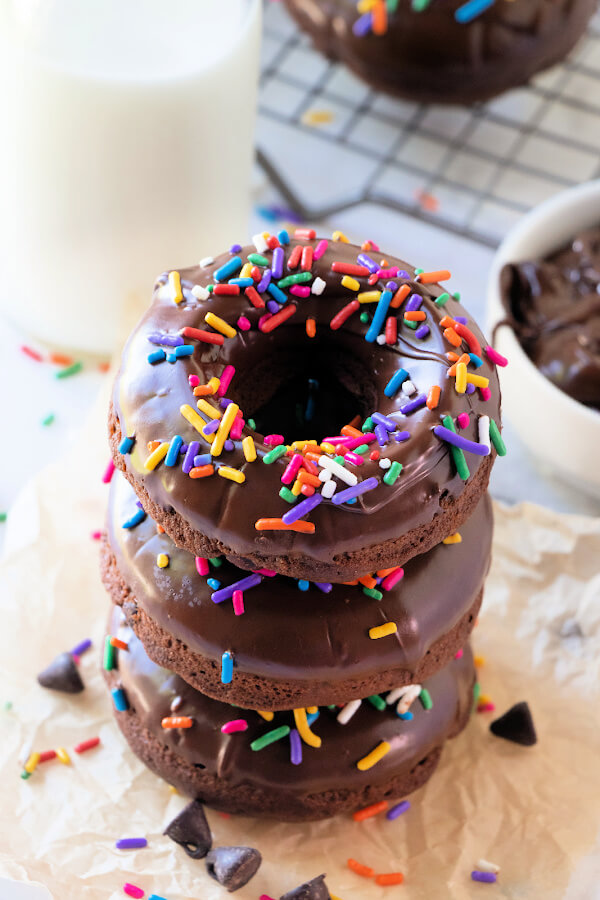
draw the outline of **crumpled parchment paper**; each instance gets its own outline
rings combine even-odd
[[[235,895],[242,900],[258,900],[261,894],[275,897],[324,871],[330,891],[342,900],[379,900],[396,896],[411,900],[464,900],[483,896],[543,900],[600,898],[600,520],[558,515],[528,504],[511,509],[497,507],[494,561],[473,646],[487,660],[480,673],[481,689],[496,702],[497,714],[476,714],[464,734],[447,745],[438,771],[426,787],[411,797],[412,809],[393,823],[380,816],[358,824],[348,817],[303,826],[224,817],[208,809],[215,844],[249,844],[259,848],[265,860],[256,877]],[[144,768],[131,753],[112,719],[111,704],[99,671],[101,640],[109,606],[98,576],[97,546],[89,534],[103,525],[107,489],[100,481],[107,460],[104,397],[66,459],[35,476],[9,515],[6,555],[0,569],[0,668],[0,876],[43,883],[56,900],[104,900],[124,897],[122,886],[126,880],[169,900],[217,900],[228,894],[207,876],[203,861],[192,861],[161,832],[187,801]],[[48,692],[37,685],[35,675],[51,658],[90,635],[95,647],[81,659],[86,691],[75,697]],[[530,750],[493,737],[487,728],[491,718],[523,698],[531,705],[540,739]],[[26,781],[21,780],[19,758],[26,743],[39,750],[64,746],[70,751],[72,766],[46,762]],[[399,887],[380,887],[346,869],[349,855],[381,872],[402,871],[406,881]],[[469,874],[481,856],[502,866],[497,885],[473,884]],[[150,846],[134,852],[116,851],[114,841],[123,836],[146,836]],[[80,756],[71,751],[76,742],[99,734],[101,746]]]

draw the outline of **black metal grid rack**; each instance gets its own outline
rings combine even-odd
[[[287,205],[306,221],[315,222],[360,203],[377,204],[406,213],[492,247],[497,245],[508,228],[528,209],[565,187],[600,176],[600,13],[596,14],[585,37],[567,61],[536,78],[532,84],[471,108],[453,108],[407,103],[372,91],[341,65],[330,62],[314,51],[279,3],[266,3],[258,131],[258,160]],[[322,124],[308,124],[306,119],[315,113],[324,113]]]

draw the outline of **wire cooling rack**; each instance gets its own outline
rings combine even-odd
[[[537,77],[532,84],[472,108],[452,108],[409,103],[372,91],[340,64],[330,62],[313,50],[307,37],[299,31],[280,3],[266,3],[257,146],[259,162],[287,205],[306,221],[320,221],[342,210],[365,202],[395,209],[492,247],[497,245],[508,228],[528,209],[565,187],[600,175],[600,12],[596,13],[588,32],[568,61]],[[321,124],[307,124],[321,117]]]

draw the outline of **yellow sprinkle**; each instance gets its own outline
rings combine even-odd
[[[217,471],[219,475],[223,477],[241,484],[244,482],[246,477],[244,473],[237,469],[227,466],[220,466]]]
[[[171,271],[168,276],[168,282],[172,292],[172,299],[177,304],[181,303],[184,299],[181,286],[180,275],[178,271]]]
[[[321,444],[321,448],[324,453],[335,453],[335,447],[332,443],[325,442]]]
[[[206,423],[190,405],[185,404],[180,407],[180,411],[184,418],[194,427],[196,431],[202,434],[202,430]],[[214,435],[205,436],[203,434],[204,439],[210,442],[211,438],[214,439]]]
[[[299,480],[296,479],[293,484],[291,490],[292,494],[295,496],[299,496],[301,492],[302,484]]]
[[[486,705],[492,703],[492,700],[490,696],[485,694],[481,694],[478,699],[478,704],[479,706]]]
[[[220,385],[220,379],[216,377],[212,377],[207,383],[206,386],[211,390],[211,394],[215,394],[218,389]]]
[[[179,795],[179,792],[176,787],[172,785],[168,785],[169,791],[173,794]]]
[[[343,232],[337,230],[332,233],[332,241],[337,242],[349,243],[349,239],[347,237]]]
[[[479,375],[468,373],[466,378],[467,382],[472,384],[478,387],[483,388],[488,387],[489,383],[489,378]]]
[[[372,639],[377,639],[397,633],[397,624],[394,622],[388,622],[381,625],[373,627],[369,629],[369,637]]]
[[[357,295],[357,299],[359,303],[369,303],[378,302],[381,295],[381,291],[365,291],[367,292],[362,292]]]
[[[456,532],[443,539],[443,544],[447,545],[458,544],[462,542],[462,538],[460,533]]]
[[[247,263],[243,265],[242,269],[241,269],[239,277],[244,278],[251,277],[251,272],[253,267],[251,263],[247,262]]]
[[[312,706],[306,708],[307,713],[313,715],[317,713],[318,711],[318,706]]]
[[[40,758],[40,752],[32,752],[24,766],[24,770],[31,775],[35,770],[39,762]]]
[[[303,124],[311,126],[327,123],[333,121],[334,115],[332,111],[323,109],[325,110],[307,110],[302,116],[301,120]]]
[[[205,315],[205,319],[206,323],[225,336],[231,338],[237,335],[237,331],[220,317],[211,312],[207,312]]]
[[[485,664],[485,657],[482,655],[475,655],[474,658],[474,663],[476,667],[483,667]]]
[[[145,462],[145,466],[146,470],[151,471],[155,469],[158,464],[167,454],[169,447],[169,442],[163,442],[148,456]]]
[[[358,280],[348,275],[344,275],[341,281],[342,286],[354,291],[358,291],[360,288],[360,284]]]
[[[362,771],[366,771],[372,767],[377,763],[388,753],[391,748],[390,743],[383,741],[372,750],[369,754],[357,762],[357,768]]]
[[[246,461],[251,462],[255,461],[257,456],[256,451],[254,440],[251,436],[248,436],[243,439],[242,443],[242,447],[245,457]]]
[[[315,748],[320,748],[322,743],[321,738],[312,732],[306,718],[306,708],[300,708],[298,709],[294,709],[294,716],[296,727],[303,741],[308,745]]]
[[[457,393],[464,394],[466,390],[467,380],[467,370],[465,362],[458,362],[456,366],[455,389]]]
[[[157,555],[156,563],[158,567],[162,568],[166,568],[169,564],[169,557],[166,553],[161,553]]]
[[[232,402],[226,408],[215,436],[215,439],[211,446],[211,455],[216,456],[220,456],[225,442],[233,425],[239,411],[239,406]]]
[[[71,761],[69,755],[67,751],[64,747],[60,747],[55,750],[58,759],[61,763],[65,765],[69,765]]]
[[[291,443],[291,447],[297,450],[301,450],[308,446],[314,446],[315,448],[319,447],[317,441],[313,439],[309,440],[303,439],[305,440],[297,440]]]
[[[358,12],[363,13],[369,12],[376,6],[377,0],[360,0],[357,4],[357,8]]]
[[[265,721],[270,722],[274,719],[274,713],[270,711],[266,711],[258,710],[256,711]]]
[[[200,398],[197,402],[198,409],[213,419],[220,419],[221,415],[217,409],[210,405],[210,403],[203,398]]]

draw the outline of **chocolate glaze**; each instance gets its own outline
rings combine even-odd
[[[301,27],[310,34],[317,48],[330,57],[338,58],[376,88],[413,99],[429,102],[470,103],[486,99],[509,88],[525,83],[538,71],[560,60],[579,39],[596,7],[595,0],[499,0],[468,24],[456,22],[454,13],[466,0],[434,0],[422,13],[412,9],[412,0],[399,0],[397,11],[390,14],[386,34],[357,36],[351,30],[359,16],[355,0],[284,0],[286,6]]]
[[[141,643],[123,622],[122,612],[114,607],[109,623],[110,634],[128,642],[129,651],[117,651],[117,672],[108,673],[111,686],[119,682],[125,690],[131,709],[153,736],[189,763],[205,768],[207,775],[216,775],[234,790],[237,785],[248,784],[281,792],[282,804],[286,795],[309,794],[316,791],[350,789],[387,781],[404,768],[410,769],[454,732],[473,702],[474,665],[470,648],[465,646],[462,658],[454,661],[425,682],[434,704],[431,710],[425,711],[418,699],[412,704],[413,720],[404,721],[397,717],[393,706],[381,713],[365,700],[347,725],[336,722],[336,712],[323,707],[313,729],[323,740],[319,749],[303,745],[303,762],[298,766],[291,766],[289,740],[281,740],[260,751],[251,751],[250,744],[256,738],[281,725],[295,725],[290,712],[278,712],[269,724],[252,711],[243,711],[211,699],[192,688],[172,673],[155,665],[147,656]],[[194,725],[188,729],[165,730],[161,726],[162,718],[173,715],[170,706],[175,697],[182,698],[175,714],[193,717]],[[355,764],[384,739],[392,748],[377,765],[363,772]],[[243,718],[248,722],[248,731],[227,735],[221,733],[221,726],[229,720]]]
[[[235,617],[231,601],[214,604],[206,579],[197,573],[193,555],[176,548],[166,534],[159,534],[150,517],[129,531],[121,526],[135,512],[135,495],[129,483],[121,477],[113,478],[109,502],[108,537],[122,575],[136,599],[149,616],[191,650],[220,662],[223,651],[233,651],[237,671],[272,679],[326,680],[335,684],[351,678],[364,678],[399,665],[412,672],[430,647],[468,612],[481,590],[489,565],[493,524],[491,502],[486,494],[472,517],[461,528],[462,543],[440,546],[406,563],[404,578],[378,601],[364,594],[360,585],[335,584],[327,595],[312,584],[307,592],[299,590],[296,580],[282,576],[268,577],[244,594],[246,613]],[[210,572],[224,587],[248,575],[225,560]],[[398,635],[376,640],[369,638],[369,627],[388,621],[397,622]],[[161,569],[155,563],[159,552],[169,555],[169,567]]]
[[[337,554],[357,551],[403,535],[418,526],[430,523],[444,505],[461,496],[466,486],[457,474],[447,447],[431,433],[444,414],[472,413],[469,427],[462,434],[477,441],[477,417],[485,413],[499,422],[500,394],[496,372],[486,356],[478,373],[490,379],[491,399],[485,403],[478,392],[459,395],[447,375],[449,345],[438,323],[444,315],[464,316],[483,348],[487,343],[462,306],[452,298],[441,308],[432,301],[444,292],[442,286],[416,284],[414,269],[403,262],[386,255],[387,263],[409,273],[411,290],[421,295],[431,332],[421,341],[399,320],[399,341],[393,346],[365,342],[366,327],[355,312],[337,332],[330,328],[330,319],[356,295],[341,285],[341,275],[331,271],[333,261],[355,263],[360,247],[330,242],[326,253],[312,265],[312,273],[327,282],[324,294],[297,300],[296,315],[269,334],[257,330],[257,320],[266,311],[254,309],[245,296],[215,296],[209,301],[197,301],[189,291],[194,284],[212,284],[214,270],[230,258],[230,253],[222,254],[211,267],[181,270],[185,301],[177,307],[163,276],[159,280],[152,305],[128,339],[112,397],[121,435],[136,435],[132,453],[114,459],[160,508],[177,512],[194,530],[215,540],[240,561],[258,551],[266,555],[329,561]],[[376,410],[395,417],[400,427],[412,433],[402,444],[391,440],[381,454],[404,465],[394,487],[382,483],[351,505],[336,506],[326,499],[308,518],[316,524],[316,534],[257,531],[254,524],[259,517],[280,517],[290,506],[278,496],[286,460],[263,466],[262,459],[271,448],[263,444],[263,437],[246,426],[243,433],[254,435],[259,460],[247,464],[239,440],[232,451],[223,453],[218,462],[241,469],[247,478],[241,485],[215,475],[194,482],[177,467],[158,466],[153,472],[146,472],[147,443],[180,434],[186,442],[200,437],[181,416],[180,405],[195,402],[187,377],[196,373],[202,384],[221,373],[229,363],[237,372],[227,392],[248,418],[267,403],[285,379],[317,369],[325,392],[331,394],[340,382],[356,399],[356,412],[364,416]],[[234,325],[241,314],[251,321],[253,330],[240,332],[221,347],[198,343],[192,357],[150,366],[146,356],[156,347],[147,340],[153,332],[177,333],[185,326],[207,329],[203,318],[209,310]],[[409,399],[400,392],[390,400],[383,391],[392,375],[403,366],[420,393],[426,393],[433,384],[440,384],[443,392],[437,409],[423,408],[405,417],[398,410]],[[374,476],[381,481],[384,471],[368,458],[357,472],[361,480]],[[469,456],[470,483],[486,457]],[[304,322],[309,316],[316,320],[316,338],[307,338]],[[291,241],[286,257],[296,244],[316,246],[317,241]],[[297,438],[328,437],[299,431]],[[255,250],[251,245],[238,254],[244,259]],[[278,433],[278,420],[269,423],[271,432]],[[362,276],[361,290],[373,289]],[[387,278],[374,285],[382,289]],[[382,254],[370,253],[379,262]]]
[[[600,226],[578,234],[572,242],[544,259],[505,266],[501,273],[501,294],[508,321],[528,356],[544,375],[572,398],[600,410]]]

